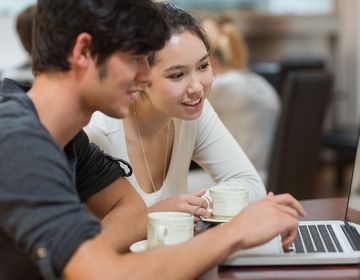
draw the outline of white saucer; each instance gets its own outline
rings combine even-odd
[[[148,241],[146,240],[142,240],[137,242],[136,242],[131,245],[130,247],[130,251],[134,253],[137,253],[146,251],[148,248]]]
[[[201,218],[202,221],[212,223],[225,223],[229,221],[231,219],[220,219],[212,217],[208,218]]]

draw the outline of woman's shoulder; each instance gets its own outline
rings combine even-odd
[[[106,134],[108,133],[112,133],[119,130],[121,128],[122,124],[122,120],[110,117],[103,113],[99,111],[97,111],[93,113],[93,114],[90,121],[86,127],[95,130],[100,130]]]

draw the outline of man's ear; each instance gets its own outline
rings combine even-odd
[[[73,48],[71,54],[70,52],[69,60],[70,64],[71,64],[76,67],[85,68],[89,65],[90,60],[94,59],[91,55],[91,48],[92,38],[90,34],[86,33],[80,33],[77,37]]]

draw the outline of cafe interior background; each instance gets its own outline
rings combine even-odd
[[[273,181],[266,186],[276,192],[290,192],[300,199],[322,198],[342,196],[346,196],[351,179],[357,143],[357,138],[360,120],[360,2],[356,0],[285,0],[171,0],[175,4],[191,12],[200,19],[215,15],[225,15],[234,20],[244,37],[249,48],[249,68],[267,79],[280,95],[283,107],[269,162],[269,177]],[[0,77],[3,78],[8,71],[27,61],[27,54],[23,48],[16,33],[15,24],[16,15],[29,5],[36,3],[36,0],[0,0]],[[326,100],[322,100],[326,109],[324,116],[311,115],[311,105],[316,99],[322,85],[318,73],[331,77],[331,88]],[[291,77],[303,74],[312,76],[310,80],[313,84],[307,87],[299,80],[291,85]],[[315,118],[321,118],[321,126],[318,132],[310,125],[316,122]],[[297,92],[294,100],[291,99],[291,91]],[[311,93],[305,98],[305,92]]]

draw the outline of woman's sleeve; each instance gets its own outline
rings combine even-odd
[[[204,111],[202,115],[197,121],[195,147],[194,146],[193,160],[208,172],[215,182],[223,184],[244,187],[250,191],[250,201],[255,201],[266,196],[265,188],[260,177],[252,164],[242,149],[223,124],[210,104],[206,101],[204,105]]]

